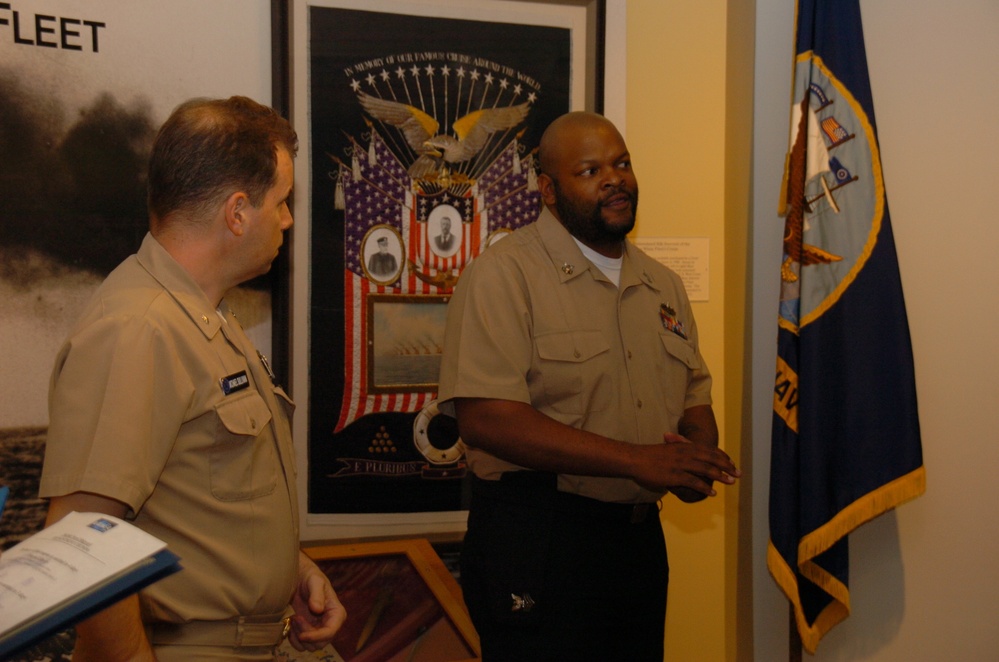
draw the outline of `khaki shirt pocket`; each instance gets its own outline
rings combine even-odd
[[[688,341],[671,332],[661,332],[660,337],[664,351],[663,360],[660,364],[660,381],[667,407],[671,412],[677,415],[683,415],[686,398],[686,394],[692,373],[698,366],[697,352]]]
[[[217,421],[215,440],[209,452],[209,482],[212,495],[222,501],[233,501],[257,498],[272,493],[277,485],[279,463],[272,434],[270,430],[271,412],[262,398],[255,391],[249,390],[234,399],[226,399],[215,407]]]
[[[296,407],[295,403],[282,387],[275,385],[273,389],[279,403],[281,403],[283,409],[289,421],[291,421]]]
[[[546,398],[545,405],[560,413],[578,415],[588,412],[604,410],[611,406],[615,392],[613,375],[610,364],[610,345],[600,331],[579,331],[550,332],[535,338],[539,359],[539,372]]]

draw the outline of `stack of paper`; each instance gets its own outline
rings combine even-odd
[[[177,557],[167,549],[165,543],[123,520],[103,514],[73,512],[58,522],[2,553],[0,557],[0,659],[53,633],[64,629],[132,593],[180,569]]]

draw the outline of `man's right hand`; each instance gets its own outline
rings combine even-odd
[[[666,434],[662,444],[638,445],[610,439],[563,425],[525,403],[491,399],[459,398],[455,402],[460,434],[466,445],[479,448],[514,464],[534,470],[581,475],[629,478],[653,492],[676,491],[693,500],[714,495],[713,480],[732,485],[741,474],[727,454],[717,448],[714,442],[693,440],[676,434]]]

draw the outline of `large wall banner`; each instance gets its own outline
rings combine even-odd
[[[296,399],[302,404],[301,384],[308,388],[308,414],[297,419],[296,437],[308,439],[308,521],[361,525],[369,536],[387,532],[377,527],[405,522],[427,530],[441,530],[463,520],[464,450],[453,419],[438,414],[435,398],[447,301],[462,270],[494,242],[536,218],[541,204],[536,184],[536,146],[544,127],[562,112],[583,107],[585,56],[586,7],[488,0],[455,4],[448,16],[422,2],[357,3],[340,0],[296,5],[293,18],[293,70],[306,57],[307,74],[296,76],[293,100],[300,135],[308,131],[307,159],[299,158],[298,188],[308,187],[308,232],[302,231],[303,209],[298,206],[294,256],[296,290],[294,324],[303,323],[302,305],[308,310],[308,333],[295,333]],[[357,529],[337,528],[334,536],[353,535]]]

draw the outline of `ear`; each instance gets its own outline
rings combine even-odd
[[[548,174],[543,173],[539,174],[537,179],[538,189],[545,204],[553,208],[555,205],[556,199],[555,184],[553,179]]]
[[[241,236],[245,231],[248,220],[247,210],[250,206],[249,198],[245,192],[235,192],[226,199],[224,205],[224,212],[226,224],[230,232],[237,236]]]

